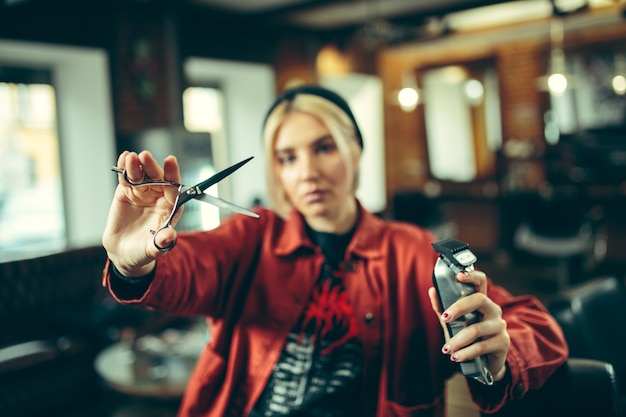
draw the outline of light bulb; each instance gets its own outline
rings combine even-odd
[[[623,75],[617,75],[613,77],[612,82],[612,86],[616,94],[621,95],[622,95],[626,94],[626,77]]]
[[[484,88],[481,82],[475,79],[468,79],[464,84],[464,91],[467,98],[471,105],[475,105],[479,104],[482,100],[484,95]]]
[[[414,88],[410,87],[405,87],[398,91],[397,98],[398,102],[403,110],[407,111],[411,111],[415,109],[418,103],[419,99],[419,95],[418,91]]]
[[[549,89],[552,94],[556,96],[562,96],[567,88],[568,83],[567,79],[564,74],[560,73],[554,73],[549,76],[547,81]]]

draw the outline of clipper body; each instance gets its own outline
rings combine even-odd
[[[452,239],[445,239],[431,244],[440,255],[435,264],[433,272],[433,282],[437,292],[442,312],[460,298],[471,294],[477,291],[473,285],[461,282],[456,279],[457,274],[464,271],[469,272],[473,270],[477,258],[469,249],[468,244]],[[475,379],[484,384],[493,385],[493,377],[488,369],[486,356],[481,356],[469,361],[459,363],[462,372],[465,376]],[[451,337],[466,327],[479,321],[480,317],[478,312],[471,312],[446,324]]]

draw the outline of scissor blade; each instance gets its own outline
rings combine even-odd
[[[258,214],[224,200],[210,195],[205,193],[203,193],[194,197],[194,199],[199,200],[203,202],[209,203],[218,207],[224,208],[234,212],[240,213],[252,217],[257,218],[261,217]]]
[[[252,159],[253,159],[253,156],[238,163],[219,172],[207,179],[197,184],[197,186],[202,192],[214,184],[220,181],[231,174]]]

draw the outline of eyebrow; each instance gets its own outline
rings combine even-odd
[[[328,134],[326,134],[315,140],[310,146],[313,147],[317,146],[321,143],[328,140],[333,140],[333,139],[332,135]],[[283,148],[281,149],[275,149],[274,154],[276,155],[282,153],[288,152],[293,148]]]

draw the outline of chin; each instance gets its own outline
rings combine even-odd
[[[326,217],[330,214],[330,210],[325,206],[318,204],[310,204],[300,208],[300,212],[306,217]]]

